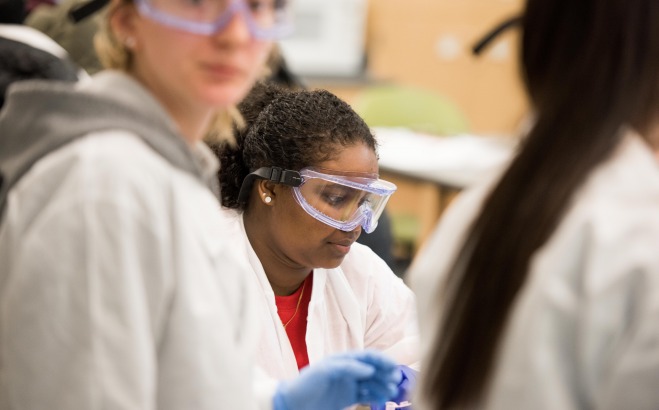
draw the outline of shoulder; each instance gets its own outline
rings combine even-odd
[[[140,137],[130,132],[121,130],[110,130],[91,133],[72,142],[45,157],[42,161],[53,167],[61,167],[67,164],[72,168],[84,173],[90,178],[100,179],[96,183],[102,184],[106,187],[130,185],[137,183],[149,184],[150,183],[165,182],[165,178],[174,173],[175,168],[146,144]]]
[[[139,137],[124,131],[105,131],[95,133],[91,133],[61,147],[37,161],[12,190],[13,197],[21,203],[30,203],[35,205],[34,212],[47,208],[91,206],[100,202],[110,206],[121,206],[127,210],[153,216],[153,210],[163,209],[171,199],[175,185],[192,185],[179,182],[184,176],[142,141]],[[43,202],[39,207],[35,206]]]
[[[596,169],[576,195],[572,205],[561,225],[573,225],[589,235],[590,242],[602,247],[616,246],[621,251],[626,249],[631,251],[643,248],[656,248],[658,242],[653,241],[659,234],[659,164],[647,146],[639,138],[627,138],[609,160]],[[569,227],[561,226],[557,233],[562,229],[569,231]]]
[[[384,260],[377,255],[372,249],[367,246],[357,242],[355,242],[351,247],[350,251],[346,256],[340,266],[344,273],[351,276],[358,275],[395,275],[389,267]]]
[[[659,166],[649,150],[641,141],[626,140],[610,159],[598,167],[574,196],[572,203],[550,238],[537,252],[532,262],[535,275],[545,289],[553,288],[547,284],[561,284],[594,300],[610,295],[612,290],[623,292],[642,283],[649,289],[655,288],[659,292],[659,259],[657,255],[659,240]]]

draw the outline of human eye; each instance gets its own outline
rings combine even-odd
[[[176,3],[181,10],[212,10],[217,8],[222,7],[217,0],[169,0],[173,3]]]
[[[372,204],[372,201],[370,196],[364,195],[359,201],[359,205],[360,207],[365,204],[369,205]]]
[[[264,14],[273,12],[277,8],[280,1],[274,0],[249,0],[248,5],[250,9],[253,14]]]
[[[204,7],[208,1],[206,0],[179,0],[180,4],[186,7],[192,7],[196,8],[200,7]]]
[[[325,192],[322,194],[322,198],[325,203],[335,208],[339,208],[342,204],[346,202],[346,196],[340,192]]]

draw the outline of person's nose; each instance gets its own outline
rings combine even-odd
[[[227,24],[222,28],[217,31],[214,35],[217,38],[223,38],[237,43],[250,41],[253,39],[253,35],[250,29],[248,18],[245,14],[245,11],[241,9],[234,9]]]
[[[362,230],[362,226],[360,225],[357,226],[357,227],[349,231],[343,231],[351,233],[355,240],[361,235]]]

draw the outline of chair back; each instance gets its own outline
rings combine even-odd
[[[404,127],[416,131],[437,135],[448,135],[464,133],[468,131],[468,124],[464,114],[452,101],[440,94],[427,90],[407,86],[393,85],[383,85],[368,88],[358,94],[355,98],[353,108],[365,121],[370,127]]]

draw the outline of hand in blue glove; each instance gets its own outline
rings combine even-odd
[[[397,391],[397,386],[401,379],[401,372],[397,369],[396,364],[381,353],[370,350],[329,356],[321,361],[303,369],[296,379],[281,382],[273,399],[274,410],[339,410],[351,405],[359,403],[366,403],[382,404],[394,397]]]
[[[397,387],[397,393],[390,401],[398,404],[411,401],[411,394],[416,385],[416,381],[418,372],[407,366],[399,365],[397,369],[403,375]],[[372,410],[386,410],[386,405],[379,405],[377,406],[372,406]],[[406,406],[404,410],[413,410],[411,406]]]

